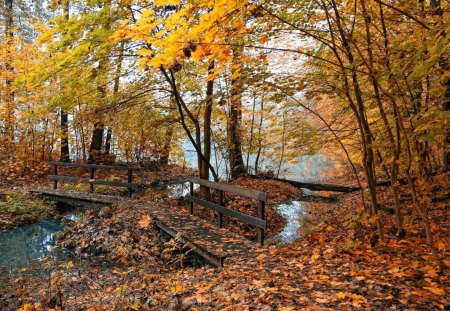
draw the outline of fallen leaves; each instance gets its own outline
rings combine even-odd
[[[151,223],[151,219],[149,215],[144,215],[138,220],[139,228],[144,228],[149,227],[147,226]]]
[[[86,306],[97,303],[96,297],[102,297],[102,308],[113,307],[119,293],[122,298],[122,309],[144,309],[203,310],[207,309],[230,310],[308,310],[333,309],[337,310],[358,309],[400,309],[406,306],[410,309],[443,309],[450,303],[447,291],[449,276],[437,266],[428,252],[422,236],[415,236],[401,241],[389,239],[373,247],[368,242],[372,234],[372,230],[359,226],[343,226],[344,216],[357,212],[358,194],[351,194],[344,198],[339,208],[324,209],[317,227],[308,235],[288,245],[267,247],[253,254],[231,258],[225,268],[215,269],[207,266],[177,270],[166,267],[168,253],[157,255],[162,250],[156,246],[152,228],[143,211],[139,210],[128,213],[121,211],[97,223],[98,235],[83,239],[85,248],[93,247],[92,240],[103,245],[110,245],[109,254],[117,255],[118,245],[110,243],[123,235],[127,236],[127,244],[118,239],[122,256],[126,256],[134,251],[143,256],[141,261],[131,261],[135,270],[129,272],[125,265],[118,265],[114,273],[109,270],[84,270],[81,277],[73,275],[65,281],[71,285],[64,288],[68,306],[75,302],[72,297],[76,297],[78,305]],[[90,220],[83,230],[92,230],[95,221]],[[356,242],[354,246],[347,249],[343,246],[352,239]],[[77,291],[76,288],[88,288],[84,291]],[[106,228],[112,232],[111,236],[107,235]],[[116,288],[127,289],[116,292]],[[319,206],[314,205],[316,213]]]

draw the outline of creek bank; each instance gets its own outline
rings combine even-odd
[[[53,214],[56,214],[54,208],[39,199],[33,198],[31,196],[22,194],[12,190],[4,188],[0,188],[0,232],[25,224],[29,224],[49,217]]]

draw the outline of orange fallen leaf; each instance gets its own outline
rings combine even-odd
[[[138,223],[140,228],[145,228],[150,224],[151,220],[149,216],[148,215],[144,215],[139,219]]]

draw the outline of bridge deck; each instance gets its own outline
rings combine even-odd
[[[205,220],[199,217],[186,215],[168,211],[161,208],[152,208],[150,213],[156,224],[159,228],[173,237],[179,236],[181,242],[191,248],[196,252],[212,263],[218,266],[223,266],[225,258],[236,256],[247,253],[252,252],[256,249],[257,245],[243,237],[231,233],[225,229],[217,227]]]
[[[58,190],[50,189],[31,189],[30,192],[40,194],[43,198],[72,205],[79,206],[89,207],[98,206],[107,206],[116,203],[129,201],[130,199],[123,197],[91,193],[83,192],[75,192]]]
[[[246,253],[253,252],[257,247],[254,243],[244,238],[231,233],[225,229],[217,227],[205,220],[196,216],[182,215],[168,209],[168,208],[144,205],[149,208],[149,213],[158,228],[173,237],[178,236],[181,242],[192,249],[197,253],[213,264],[219,266],[223,266],[225,258],[236,256]],[[78,192],[70,192],[58,190],[46,189],[34,189],[29,192],[41,194],[44,198],[54,201],[61,202],[74,206],[93,207],[108,206],[117,203],[122,203],[129,204],[131,208],[136,205],[141,205],[137,201],[124,197]]]

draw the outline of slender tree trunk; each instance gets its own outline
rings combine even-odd
[[[196,151],[199,164],[199,170],[201,165],[200,162],[203,161],[207,164],[212,175],[213,175],[214,181],[218,181],[219,179],[217,174],[214,168],[209,161],[207,161],[202,151],[202,147],[200,143],[200,126],[198,121],[192,113],[188,108],[181,95],[178,90],[177,83],[172,70],[167,71],[164,68],[160,68],[161,73],[163,74],[166,80],[169,84],[172,90],[175,100],[180,118],[180,122],[188,137],[191,143]],[[185,112],[190,120],[191,120],[195,127],[195,139],[192,135],[192,133],[188,126],[186,122]]]
[[[254,174],[257,175],[259,170],[259,162],[262,150],[262,127],[264,119],[264,94],[261,99],[260,117],[258,129],[258,147],[255,160],[254,169],[255,170]]]
[[[109,125],[107,132],[105,142],[105,155],[109,155],[111,150],[111,145],[112,133],[112,129]]]
[[[374,168],[374,153],[372,143],[372,136],[365,112],[365,108],[358,77],[356,70],[354,70],[356,66],[353,54],[353,50],[350,44],[351,38],[344,25],[339,12],[339,8],[335,1],[336,0],[331,0],[332,8],[335,14],[335,21],[342,44],[345,51],[345,54],[350,66],[351,70],[350,74],[355,101],[354,101],[349,92],[350,91],[350,87],[346,72],[343,68],[343,76],[345,84],[345,93],[351,107],[358,122],[361,138],[363,157],[363,164],[368,185],[370,196],[372,202],[371,211],[372,214],[378,216],[376,222],[378,231],[378,235],[381,240],[383,238],[383,234],[380,217],[378,209],[378,204],[376,190],[376,180]],[[336,49],[333,50],[340,64],[344,68],[343,63]],[[328,13],[328,11],[326,11],[329,23],[331,23]],[[334,43],[334,37],[332,39]]]
[[[443,146],[443,158],[442,165],[444,170],[447,171],[450,169],[450,126],[446,130],[446,135]],[[444,85],[445,89],[444,98],[442,108],[445,114],[450,110],[450,77],[447,76],[446,80],[444,81]],[[441,6],[441,0],[430,0],[430,7],[434,10],[434,14],[439,16],[441,25],[444,26],[443,12]],[[439,61],[439,65],[444,72],[448,72],[450,69],[450,57],[448,54],[440,57]]]
[[[61,108],[61,132],[60,161],[65,162],[70,162],[69,139],[68,138],[68,115],[65,111],[65,109]]]
[[[211,163],[211,121],[213,105],[213,94],[214,80],[212,77],[214,69],[214,61],[210,61],[208,68],[208,78],[207,82],[206,91],[205,107],[203,121],[204,122],[203,129],[203,153],[205,159],[201,161],[200,174],[200,178],[207,180],[209,180],[209,170],[208,163]],[[203,196],[209,199],[211,195],[210,188],[201,186],[200,190]]]
[[[285,144],[286,128],[286,124],[285,115],[283,112],[283,119],[281,143],[281,150],[280,159],[278,164],[278,168],[276,176],[276,178],[278,178],[280,173],[284,158],[285,152]]]
[[[256,105],[256,94],[253,95],[252,115],[251,123],[250,128],[250,135],[248,143],[248,149],[246,159],[246,166],[249,171],[250,169],[249,162],[252,149],[253,145],[254,131],[255,115]]]
[[[103,144],[104,129],[105,125],[101,115],[94,124],[94,129],[93,133],[90,147],[89,158],[90,162],[103,162],[103,156],[102,152]],[[104,31],[108,31],[110,27],[111,19],[111,0],[104,0],[104,9],[108,14],[106,18],[104,19],[102,24]],[[102,72],[105,68],[105,63],[107,62],[107,58],[99,59],[99,64],[94,73],[93,76],[98,77],[102,76]],[[107,95],[106,85],[104,85],[101,80],[96,83],[98,83],[97,90],[100,99],[105,99]]]
[[[402,219],[399,200],[398,189],[398,183],[397,185],[399,166],[400,146],[399,142],[396,142],[385,110],[382,101],[378,82],[374,68],[374,64],[372,46],[372,39],[370,28],[370,18],[367,12],[365,0],[361,0],[361,5],[364,18],[367,47],[368,62],[365,62],[371,76],[371,80],[375,96],[375,98],[384,127],[388,135],[389,149],[394,153],[390,164],[391,168],[390,174],[391,178],[391,185],[394,201],[394,207],[396,218],[397,236],[402,236]],[[385,49],[387,53],[387,47],[385,44]],[[362,58],[364,57],[362,53],[360,53]]]
[[[80,120],[76,123],[79,124],[80,139],[81,143],[82,158],[83,162],[86,162],[87,161],[87,157],[86,150],[87,152],[86,143],[86,138],[84,128],[84,123],[82,115],[81,104],[78,100],[78,112],[77,114],[79,119]]]
[[[168,165],[170,156],[171,145],[172,143],[174,126],[172,124],[175,118],[174,113],[175,115],[176,105],[175,100],[176,99],[172,98],[170,100],[168,117],[168,121],[171,124],[167,126],[165,134],[164,144],[163,149],[163,153],[159,159],[159,163],[164,166]]]
[[[61,130],[60,157],[60,161],[63,162],[70,162],[69,138],[68,135],[68,114],[65,109],[61,107]],[[65,4],[64,9],[64,16],[67,21],[69,18],[69,7],[70,3],[68,0]]]
[[[229,116],[227,123],[227,135],[229,159],[231,178],[234,179],[246,173],[246,170],[243,158],[241,143],[241,129],[240,129],[242,105],[242,79],[238,73],[238,76],[231,79],[230,93],[231,97],[230,99]],[[233,64],[239,64],[241,52],[238,48],[235,48],[233,52]],[[232,76],[235,74],[237,69],[233,65]]]
[[[204,179],[209,180],[209,168],[207,163],[211,163],[211,120],[213,104],[213,93],[214,79],[211,78],[214,68],[214,63],[215,62],[211,61],[208,66],[208,73],[209,77],[207,82],[206,93],[205,106],[203,122],[204,122],[203,129],[203,150],[205,161],[201,161],[200,174],[200,178]]]
[[[5,98],[6,114],[4,124],[4,132],[5,140],[7,147],[11,147],[14,139],[14,96],[15,98],[14,92],[12,88],[13,76],[12,78],[13,70],[12,64],[13,58],[13,47],[14,43],[13,22],[13,0],[5,0],[5,30],[6,44],[5,67],[6,74],[5,75]]]
[[[122,67],[123,60],[124,42],[121,42],[120,45],[119,50],[119,54],[117,62],[116,73],[114,81],[113,92],[113,96],[117,96],[120,86],[120,79]],[[105,143],[105,155],[109,155],[111,150],[112,128],[111,123],[108,127]]]

